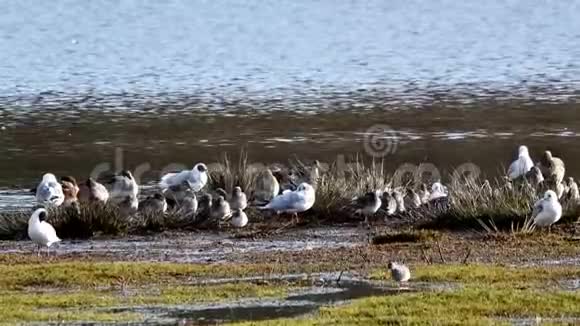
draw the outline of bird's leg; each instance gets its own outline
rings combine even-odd
[[[41,247],[40,245],[37,245],[37,257],[40,257]]]
[[[297,213],[293,213],[293,220],[295,224],[298,224],[299,222],[298,215]]]

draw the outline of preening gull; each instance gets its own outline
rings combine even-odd
[[[113,203],[117,204],[125,200],[129,196],[133,198],[137,198],[139,191],[139,187],[134,177],[131,172],[127,170],[123,170],[121,173],[111,176],[105,181],[105,185],[109,192],[109,200]]]
[[[297,217],[297,213],[303,212],[309,210],[314,205],[315,199],[315,191],[313,187],[306,183],[301,183],[295,191],[287,191],[275,197],[265,206],[258,208],[264,210],[271,210],[277,212],[278,214],[283,213],[290,213]]]
[[[61,178],[61,182],[63,193],[65,197],[64,201],[62,205],[68,207],[78,204],[78,194],[80,190],[78,186],[75,178],[70,176],[65,176]]]
[[[535,203],[534,208],[532,215],[534,219],[534,222],[537,226],[544,227],[552,225],[560,219],[562,214],[562,207],[558,200],[556,193],[552,190],[545,191],[545,193],[543,198],[539,200]]]
[[[546,180],[553,180],[557,185],[563,181],[565,173],[565,167],[564,163],[560,158],[554,157],[550,151],[545,151],[538,165],[543,175]]]
[[[253,195],[255,199],[258,203],[267,203],[279,194],[280,190],[280,185],[278,181],[271,170],[267,168],[258,175],[256,182],[255,191]]]
[[[43,208],[39,208],[33,213],[28,222],[28,235],[31,240],[38,245],[38,255],[40,255],[40,249],[43,245],[47,247],[47,254],[49,254],[49,249],[52,244],[61,241],[52,225],[46,222],[47,216],[47,211]]]
[[[406,265],[397,263],[398,262],[389,262],[388,267],[391,273],[392,278],[397,282],[401,283],[402,282],[407,282],[411,278],[411,274],[409,269]]]
[[[526,145],[521,145],[518,149],[518,158],[512,162],[508,170],[507,174],[509,179],[512,180],[525,176],[528,171],[534,166],[532,159],[530,157],[528,149]]]
[[[198,163],[190,170],[184,170],[180,172],[174,173],[168,173],[161,177],[161,182],[160,180],[159,185],[163,191],[164,190],[172,186],[179,185],[185,181],[189,182],[191,189],[195,192],[199,191],[207,184],[208,178],[208,170],[207,166],[203,163]]]
[[[88,178],[85,183],[79,186],[79,194],[78,196],[80,201],[86,203],[96,203],[94,202],[102,203],[106,203],[109,198],[109,193],[105,186],[91,178]]]
[[[61,184],[57,180],[54,174],[50,173],[43,174],[42,180],[36,189],[36,198],[39,204],[46,205],[46,204],[51,205],[56,207],[61,205],[64,202],[65,198]]]

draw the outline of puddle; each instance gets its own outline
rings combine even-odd
[[[322,306],[344,304],[356,299],[382,295],[397,295],[410,292],[442,290],[451,290],[456,286],[449,284],[412,283],[402,288],[391,282],[377,282],[354,278],[350,275],[343,275],[337,284],[338,273],[325,273],[323,274],[294,274],[268,278],[272,280],[280,280],[295,281],[309,279],[317,285],[297,290],[283,299],[266,299],[252,298],[222,303],[212,303],[192,305],[164,306],[120,307],[108,310],[115,313],[134,312],[145,315],[147,322],[157,321],[161,324],[173,321],[189,325],[213,325],[217,323],[240,321],[254,321],[296,317],[315,312]],[[213,283],[232,281],[232,279],[222,279],[220,280],[212,280]],[[248,278],[234,280],[237,281],[248,281]]]

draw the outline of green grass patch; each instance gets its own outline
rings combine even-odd
[[[422,292],[401,292],[401,294],[366,298],[357,300],[348,305],[335,307],[324,307],[314,315],[301,318],[240,323],[236,325],[362,325],[411,324],[472,325],[507,324],[504,318],[534,318],[538,316],[545,317],[559,318],[563,316],[580,318],[580,292],[561,288],[558,284],[559,280],[580,278],[580,267],[508,267],[484,265],[429,265],[412,268],[414,275],[412,282],[426,282],[457,283],[458,289],[452,289]],[[387,279],[388,274],[381,270],[373,273],[371,277],[375,279]]]

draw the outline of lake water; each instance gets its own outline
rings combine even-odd
[[[518,144],[528,144],[535,159],[546,147],[566,160],[570,176],[580,174],[573,162],[580,157],[580,121],[576,113],[580,105],[580,1],[382,1],[165,1],[161,2],[119,1],[80,2],[71,0],[43,2],[26,0],[3,2],[0,14],[0,188],[22,188],[34,183],[46,171],[83,178],[102,163],[120,163],[127,169],[147,163],[152,167],[144,182],[156,179],[161,169],[174,162],[189,166],[198,161],[215,162],[224,152],[236,157],[243,148],[255,162],[285,161],[290,157],[327,161],[350,160],[357,154],[368,160],[372,157],[365,148],[369,127],[388,125],[386,167],[393,170],[405,163],[432,163],[445,172],[465,162],[475,162],[485,174],[494,175],[513,159]]]

